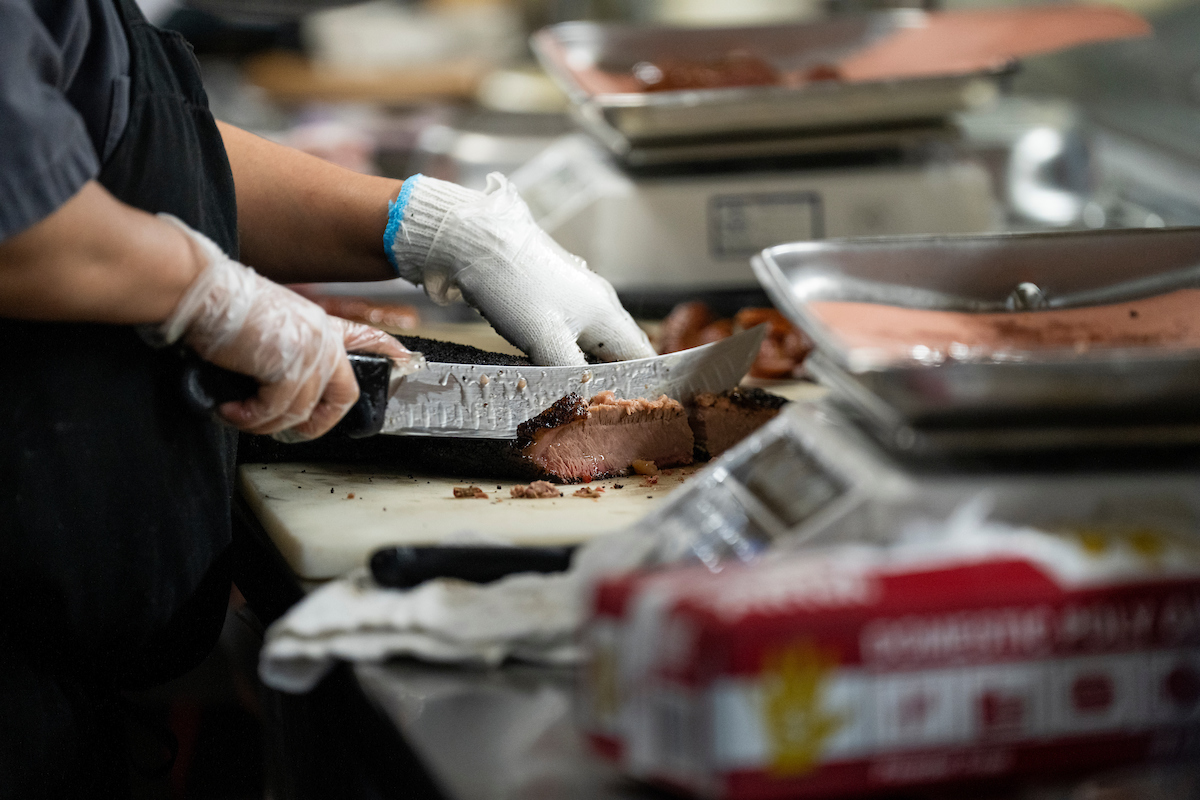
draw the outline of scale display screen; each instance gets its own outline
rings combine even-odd
[[[850,496],[861,497],[859,480],[853,468],[841,469],[841,461],[822,458],[820,450],[812,450],[797,408],[765,425],[673,493],[668,503],[636,524],[659,541],[656,563],[669,563],[695,558],[716,571],[728,560],[751,562],[781,538],[805,534],[805,525],[815,525],[812,534],[836,524],[857,507]]]
[[[820,195],[813,192],[771,192],[767,193],[723,194],[710,198],[708,211],[710,247],[713,255],[719,258],[748,257],[780,242],[819,239],[825,235]]]
[[[783,523],[789,528],[798,526],[842,495],[846,490],[845,484],[826,469],[793,438],[785,436],[774,441],[730,471],[746,489]]]

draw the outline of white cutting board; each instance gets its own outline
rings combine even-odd
[[[435,544],[464,533],[520,544],[574,544],[627,526],[649,511],[696,468],[686,468],[660,477],[658,485],[645,487],[642,477],[593,482],[590,486],[607,488],[602,498],[592,500],[571,496],[578,486],[562,487],[563,498],[544,500],[513,500],[508,493],[514,482],[483,478],[473,481],[392,471],[364,466],[295,463],[241,466],[240,488],[250,507],[297,576],[307,581],[329,580],[365,563],[374,550],[392,544]],[[429,325],[408,333],[504,352],[517,352],[484,323]],[[826,390],[813,384],[796,381],[747,381],[793,400],[811,400],[823,395]],[[488,492],[489,500],[453,499],[452,488],[474,484]]]
[[[573,497],[579,485],[559,487],[564,497],[551,499],[511,499],[509,491],[516,482],[491,479],[463,480],[357,465],[292,463],[265,465],[250,464],[240,467],[240,492],[297,577],[310,581],[328,580],[366,563],[371,553],[384,546],[433,544],[471,535],[523,545],[574,544],[628,526],[653,508],[698,467],[674,469],[651,486],[640,476],[593,482],[587,487],[607,489],[599,499]],[[476,484],[488,494],[488,499],[454,499],[452,488]]]

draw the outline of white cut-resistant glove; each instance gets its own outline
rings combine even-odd
[[[564,250],[537,225],[524,201],[500,173],[491,173],[484,193],[420,175],[407,179],[393,208],[384,242],[390,246],[393,263],[401,277],[424,285],[429,296],[443,305],[461,297],[484,316],[500,334],[540,365],[574,365],[586,363],[581,348],[605,362],[655,356],[648,339],[621,305],[610,283],[587,268],[584,261]]]
[[[165,322],[142,331],[155,343],[170,344],[181,339],[202,358],[227,369],[255,377],[261,385],[258,394],[249,400],[225,403],[219,410],[226,420],[243,431],[259,434],[283,434],[286,440],[314,439],[331,429],[356,401],[359,391],[345,351],[351,349],[375,352],[404,364],[415,357],[388,335],[374,329],[327,315],[319,306],[224,255],[219,246],[171,215],[158,215],[186,232],[206,264]]]

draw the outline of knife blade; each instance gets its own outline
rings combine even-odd
[[[359,400],[333,431],[354,439],[378,434],[487,439],[516,439],[518,426],[570,393],[590,396],[609,389],[620,399],[655,398],[662,394],[685,403],[702,392],[721,392],[735,387],[752,366],[769,326],[764,324],[717,342],[666,355],[628,361],[569,367],[474,365],[422,361],[402,370],[392,366],[391,359],[371,354],[350,354],[351,364],[360,388]],[[188,405],[200,413],[212,413],[222,402],[251,398],[259,388],[255,379],[220,368],[193,356],[186,359],[180,388]]]
[[[587,397],[609,389],[619,398],[655,398],[662,394],[685,403],[702,392],[721,392],[735,387],[752,365],[769,326],[763,324],[723,340],[676,353],[636,360],[570,367],[520,367],[429,362],[426,367],[396,380],[387,405],[381,433],[395,435],[498,439],[516,439],[518,425],[540,413],[561,398],[573,392]]]

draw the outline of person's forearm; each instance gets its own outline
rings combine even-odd
[[[278,282],[359,281],[388,279],[395,276],[384,252],[383,236],[388,216],[388,202],[398,195],[402,181],[359,174],[223,123],[218,123],[233,172],[237,199],[241,261]]]
[[[168,317],[202,268],[203,261],[184,232],[167,222],[119,201],[93,180],[55,212],[28,229],[0,243],[0,317],[52,321],[76,321],[135,324],[160,322]]]

